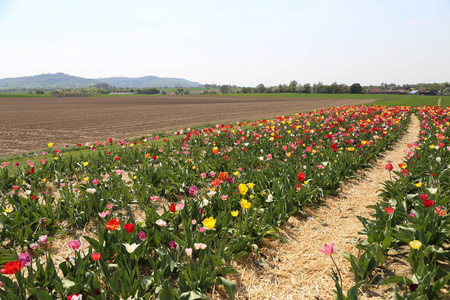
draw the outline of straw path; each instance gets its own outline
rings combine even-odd
[[[328,256],[318,250],[323,248],[325,244],[335,243],[335,252],[349,252],[356,255],[358,251],[355,246],[359,240],[366,237],[357,234],[363,227],[355,216],[363,216],[368,217],[373,211],[366,206],[372,205],[380,201],[378,194],[383,181],[389,180],[389,173],[384,169],[384,165],[390,161],[397,169],[397,164],[403,161],[408,143],[416,142],[419,132],[419,121],[413,114],[411,123],[405,135],[388,151],[374,164],[372,169],[365,170],[357,174],[359,180],[350,180],[342,183],[338,197],[327,197],[325,205],[317,209],[307,209],[307,213],[313,218],[303,219],[292,217],[281,228],[281,232],[288,242],[284,243],[277,240],[264,239],[260,245],[260,255],[252,254],[246,256],[234,265],[240,273],[228,277],[237,283],[236,299],[334,299],[333,295],[334,283],[329,276],[333,267],[332,263]],[[342,272],[345,290],[354,285],[353,275],[350,269],[350,264],[338,254],[333,254],[335,259]],[[210,299],[224,299],[226,294],[217,286]],[[385,299],[386,295],[370,296],[365,294],[360,296],[361,299]]]

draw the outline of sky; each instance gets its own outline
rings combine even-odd
[[[245,86],[289,84],[292,79],[300,83],[348,84],[377,85],[383,82],[400,84],[450,82],[450,0],[227,0],[168,0],[164,1],[146,0],[0,0],[0,78],[5,78],[61,72],[76,76],[91,78],[122,76],[139,77],[148,75],[182,78],[203,83],[227,84]]]

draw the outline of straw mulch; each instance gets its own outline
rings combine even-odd
[[[372,205],[380,201],[378,194],[381,187],[380,183],[389,179],[389,173],[384,168],[385,164],[390,162],[397,168],[397,164],[403,161],[407,149],[406,144],[416,141],[419,131],[419,120],[412,115],[412,121],[407,132],[397,144],[373,165],[373,169],[363,171],[357,174],[359,180],[350,180],[343,183],[339,192],[339,197],[327,197],[325,205],[317,209],[305,209],[310,218],[291,217],[280,229],[282,236],[288,241],[284,244],[278,240],[263,240],[260,245],[260,256],[254,253],[246,256],[234,265],[240,273],[227,276],[237,283],[236,299],[334,299],[333,293],[334,283],[329,275],[334,266],[328,256],[317,249],[323,249],[325,244],[335,243],[335,254],[333,256],[342,272],[344,291],[354,285],[353,275],[351,271],[349,262],[336,253],[342,251],[358,256],[358,251],[355,247],[358,241],[366,237],[357,234],[363,227],[355,216],[363,216],[368,217],[373,211],[366,206]],[[387,299],[390,295],[388,287],[384,286],[375,290],[367,291],[361,294],[360,299]],[[211,299],[224,299],[228,298],[222,287],[216,287],[210,295]],[[401,270],[402,274],[410,270]]]

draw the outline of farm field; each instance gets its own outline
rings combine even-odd
[[[118,139],[134,138],[151,133],[162,132],[206,124],[214,124],[240,121],[244,119],[269,118],[282,115],[315,110],[335,106],[361,104],[373,101],[369,99],[308,99],[261,97],[224,96],[142,96],[82,98],[0,98],[1,115],[0,122],[0,156],[4,156],[29,151],[43,149],[48,142],[52,142],[58,147],[69,144],[99,141],[104,142],[109,138]]]
[[[241,121],[246,116],[228,122],[215,119],[210,125],[188,129],[177,122],[174,131],[164,135],[131,134],[137,139],[127,140],[120,136],[106,136],[99,143],[76,156],[61,150],[65,142],[41,141],[49,154],[16,163],[12,160],[0,162],[0,286],[0,297],[7,299],[25,298],[36,299],[181,299],[332,299],[334,292],[337,299],[358,299],[386,299],[392,295],[399,299],[444,299],[448,296],[449,266],[449,193],[450,147],[449,142],[450,110],[427,106],[417,108],[351,105],[341,106],[330,99],[279,99],[228,97],[178,97],[161,105],[153,95],[153,106],[141,99],[113,102],[116,108],[105,113],[114,115],[116,110],[138,115],[138,111],[161,106],[172,112],[180,105],[193,114],[192,107],[235,107],[244,111],[273,104],[270,115]],[[322,101],[331,108],[313,107],[302,113],[274,113],[274,109],[283,109],[295,104],[317,104]],[[101,113],[102,99],[97,99],[89,108]],[[128,103],[135,103],[136,108],[130,112],[125,109]],[[189,104],[178,104],[184,98]]]

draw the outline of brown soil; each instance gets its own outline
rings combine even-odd
[[[312,219],[292,217],[280,228],[282,236],[286,239],[288,243],[283,243],[277,240],[264,239],[260,245],[260,256],[252,255],[243,258],[234,265],[240,273],[228,277],[238,284],[236,299],[334,299],[333,295],[334,283],[329,276],[334,266],[330,258],[317,249],[324,249],[324,244],[329,244],[335,243],[335,252],[333,256],[341,270],[345,291],[355,284],[350,267],[350,263],[336,252],[349,252],[358,257],[358,251],[355,247],[359,240],[367,238],[356,233],[363,229],[361,222],[357,220],[356,216],[369,217],[373,210],[366,207],[382,200],[378,196],[382,181],[389,180],[389,173],[384,168],[386,163],[390,162],[397,168],[397,164],[402,162],[405,154],[406,144],[416,141],[419,131],[419,120],[414,116],[407,132],[397,144],[373,165],[373,169],[361,172],[357,175],[359,179],[344,182],[340,188],[338,197],[327,197],[325,206],[315,209],[306,209]],[[360,299],[390,299],[390,293],[387,286],[373,288],[360,295]],[[409,274],[409,268],[406,264],[390,265],[391,271],[400,274]],[[216,287],[211,298],[216,300],[225,298],[226,294],[221,287]]]
[[[77,143],[93,142],[97,141],[104,142],[109,138],[118,139],[126,139],[157,132],[162,132],[206,124],[219,124],[223,123],[274,117],[336,106],[364,104],[375,99],[356,100],[348,99],[319,99],[229,96],[199,95],[168,96],[135,96],[113,97],[83,98],[0,98],[0,156],[14,154],[47,148],[47,143],[53,142],[57,148],[66,144],[73,145]]]

